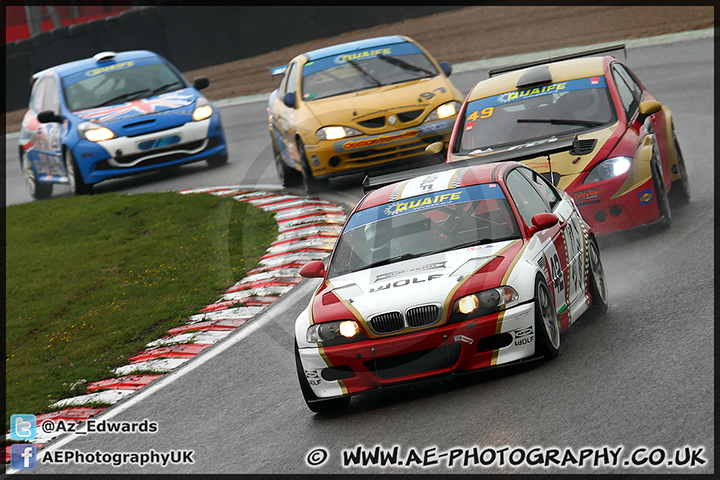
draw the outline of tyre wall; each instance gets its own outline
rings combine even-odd
[[[183,71],[187,71],[255,56],[314,39],[337,35],[346,32],[438,13],[462,7],[414,6],[326,7],[278,6],[214,7],[161,5],[131,9],[115,16],[44,32],[32,38],[6,44],[6,112],[25,108],[30,94],[30,79],[33,73],[58,64],[89,57],[99,52],[108,50],[117,51],[143,49],[154,51],[165,57]]]

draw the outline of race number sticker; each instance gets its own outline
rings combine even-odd
[[[584,261],[585,241],[577,215],[573,214],[567,223],[567,227],[563,230],[563,234],[568,264],[568,301],[572,303],[583,293],[584,287],[583,265]]]

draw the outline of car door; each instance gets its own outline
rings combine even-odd
[[[586,247],[586,237],[579,213],[576,208],[551,185],[544,176],[531,169],[522,169],[520,170],[548,203],[552,211],[560,219],[560,228],[566,253],[567,262],[564,266],[564,275],[566,279],[567,293],[566,291],[569,306],[574,305],[576,301],[584,297],[585,288],[584,281],[587,267],[585,255]]]
[[[297,102],[297,97],[296,93],[299,68],[297,62],[293,62],[288,67],[285,75],[279,87],[273,106],[274,117],[273,122],[273,133],[277,141],[281,156],[286,163],[297,163],[297,150],[294,138],[295,138],[296,129],[294,124],[295,116],[295,108],[290,106],[286,105],[284,100],[288,94],[293,95]]]
[[[561,317],[568,310],[569,304],[567,282],[568,266],[562,218],[558,217],[561,221],[552,227],[535,234],[541,243],[542,257],[546,263],[551,277],[549,287],[553,292],[555,303],[555,310],[557,317]],[[522,218],[527,226],[532,226],[532,216],[541,213],[553,213],[561,201],[556,198],[552,204],[544,198],[528,178],[532,178],[534,171],[524,168],[516,168],[509,172],[506,178],[506,184],[515,205]]]
[[[61,113],[60,100],[60,93],[58,83],[51,73],[38,80],[33,92],[30,105],[31,115],[26,124],[31,141],[32,149],[27,150],[28,156],[39,180],[44,181],[66,174],[62,157],[62,145],[61,138],[62,124],[58,122],[41,123],[37,118],[39,113],[49,110],[59,117]]]

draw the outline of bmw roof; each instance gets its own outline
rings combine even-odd
[[[57,72],[60,76],[64,76],[86,70],[97,66],[98,65],[116,63],[142,58],[155,57],[160,57],[152,52],[144,50],[135,50],[116,53],[114,52],[101,52],[90,58],[70,62],[51,67],[43,70],[32,75],[32,81],[50,70]]]
[[[304,54],[311,61],[321,58],[336,55],[350,51],[366,49],[393,43],[397,43],[408,42],[407,37],[396,35],[390,36],[379,37],[350,42],[322,48],[311,51]]]

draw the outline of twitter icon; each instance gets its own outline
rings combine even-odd
[[[29,414],[15,414],[11,416],[11,425],[10,434],[11,440],[22,440],[31,441],[35,439],[37,434],[36,418],[35,415]]]

